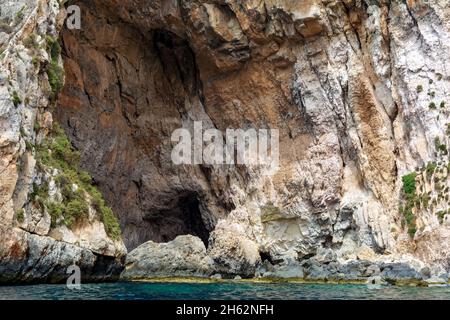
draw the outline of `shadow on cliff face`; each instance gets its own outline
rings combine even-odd
[[[170,158],[172,147],[170,138],[173,131],[192,119],[193,110],[202,107],[201,89],[195,57],[187,41],[168,31],[161,29],[154,29],[145,33],[110,17],[106,18],[87,4],[82,4],[83,26],[81,30],[63,30],[61,36],[64,64],[66,73],[65,86],[58,99],[58,106],[54,116],[62,125],[74,145],[82,153],[82,167],[91,173],[110,206],[119,217],[125,244],[129,251],[146,241],[167,242],[179,235],[188,234],[198,236],[207,245],[210,232],[223,211],[214,196],[211,196],[209,181],[201,167],[178,167],[173,165]]]
[[[186,93],[192,97],[199,96],[201,97],[201,83],[199,77],[195,56],[187,41],[184,39],[169,31],[162,29],[156,29],[151,32],[151,37],[153,41],[155,51],[163,67],[163,69],[166,75],[173,75],[168,77],[172,84],[176,86],[176,82],[181,82]]]

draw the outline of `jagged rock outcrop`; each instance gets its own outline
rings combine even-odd
[[[206,0],[153,1],[81,0],[74,3],[80,6],[83,17],[81,30],[63,30],[61,34],[62,56],[66,75],[64,88],[59,95],[54,115],[61,123],[73,144],[81,153],[82,167],[90,173],[119,218],[126,246],[131,250],[148,241],[168,242],[183,234],[198,236],[207,246],[207,254],[221,273],[248,277],[266,272],[292,274],[287,266],[301,266],[305,278],[339,278],[347,272],[369,277],[377,267],[389,279],[395,279],[392,273],[417,276],[428,264],[430,271],[424,277],[444,277],[449,270],[448,175],[449,71],[450,10],[448,0],[412,1],[311,0],[307,1],[273,0],[256,1]],[[192,128],[194,121],[202,121],[204,128],[279,129],[280,169],[275,171],[260,167],[217,165],[175,165],[171,160],[171,132],[181,127]],[[4,190],[17,190],[13,171],[18,152],[2,151]],[[16,112],[5,113],[5,129],[25,119]],[[1,141],[19,140],[17,131],[5,130]],[[12,199],[11,192],[5,192],[4,203]],[[8,142],[3,150],[19,146]],[[399,262],[402,267],[385,267]],[[5,91],[6,101],[13,94]],[[42,223],[32,228],[40,231]]]

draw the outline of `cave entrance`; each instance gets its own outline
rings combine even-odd
[[[179,206],[182,212],[183,221],[188,233],[199,237],[204,243],[206,247],[208,246],[209,232],[206,227],[204,222],[202,216],[200,209],[200,202],[196,197],[192,198],[187,197],[180,199]]]
[[[201,202],[196,194],[189,193],[180,196],[177,201],[173,201],[173,208],[150,212],[143,218],[152,225],[158,227],[159,231],[159,237],[154,241],[161,242],[168,242],[180,235],[191,235],[199,237],[207,248],[210,231],[207,227],[203,218]]]
[[[171,134],[189,119],[202,118],[202,87],[195,55],[188,41],[181,36],[157,26],[141,29],[130,23],[125,23],[120,16],[111,16],[108,8],[100,1],[78,1],[84,15],[83,28],[71,30],[64,28],[61,33],[61,43],[65,74],[65,86],[58,96],[54,118],[61,124],[73,145],[81,153],[81,168],[89,172],[94,178],[107,203],[119,217],[124,243],[129,251],[147,241],[168,242],[180,235],[193,235],[199,237],[207,246],[210,232],[223,212],[209,192],[209,179],[202,170],[190,168],[188,174],[185,167],[174,165],[171,160],[172,147]]]

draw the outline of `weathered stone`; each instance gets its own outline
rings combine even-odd
[[[304,278],[304,274],[303,269],[301,265],[297,263],[298,264],[290,264],[278,266],[275,266],[274,270],[263,273],[263,277],[270,278]]]
[[[210,275],[214,272],[213,266],[211,258],[207,256],[205,246],[199,238],[189,235],[187,236],[179,236],[175,239],[167,243],[156,243],[152,241],[148,241],[132,251],[127,255],[125,269],[121,276],[122,279],[127,280],[145,279],[163,277],[206,277]]]
[[[165,243],[187,233],[199,237],[208,247],[207,252],[219,272],[228,277],[274,272],[268,264],[260,269],[261,255],[275,265],[302,264],[305,277],[317,279],[362,279],[379,273],[390,282],[439,276],[449,271],[450,240],[450,220],[442,191],[449,185],[446,153],[450,115],[447,111],[450,59],[447,5],[445,0],[417,1],[320,1],[316,0],[214,1],[193,0],[173,1],[132,1],[94,0],[77,2],[83,11],[83,29],[62,31],[63,57],[67,85],[58,97],[55,118],[61,122],[74,145],[82,152],[82,168],[89,171],[119,217],[126,247],[131,250],[150,240]],[[9,231],[1,257],[5,269],[20,271],[21,265],[29,263],[29,278],[47,279],[38,260],[23,255],[29,244],[38,252],[47,247],[65,250],[85,265],[92,265],[91,254],[116,261],[126,252],[122,243],[108,238],[100,221],[91,218],[87,226],[69,230],[51,227],[49,213],[37,210],[28,197],[33,183],[49,180],[51,197],[60,197],[51,179],[34,171],[32,146],[42,142],[51,127],[49,86],[45,73],[35,66],[37,57],[40,67],[48,65],[51,58],[46,51],[23,43],[34,32],[42,47],[47,36],[57,37],[65,14],[56,0],[30,1],[3,1],[0,18],[16,15],[26,2],[23,19],[0,34],[1,59],[0,104],[0,224]],[[211,165],[173,165],[171,133],[181,127],[191,128],[193,121],[202,121],[205,128],[227,129],[276,128],[280,135],[280,170],[273,171],[258,167]],[[431,161],[437,162],[438,170],[418,170],[415,183],[421,203],[412,210],[414,225],[408,226],[398,208],[403,201],[402,177]],[[49,265],[68,264],[67,256],[50,254],[42,260]],[[424,195],[430,193],[437,203],[424,209]],[[264,214],[269,203],[276,214]],[[48,276],[61,274],[50,268]],[[427,265],[431,272],[418,273]],[[12,246],[12,239],[20,245]]]
[[[213,260],[216,268],[221,274],[238,275],[245,277],[253,277],[261,261],[258,247],[256,243],[248,238],[243,232],[242,227],[238,225],[230,225],[222,221],[216,227],[210,238],[210,249],[208,249],[208,254]]]
[[[53,122],[49,109],[49,105],[51,88],[44,67],[50,64],[50,58],[55,64],[61,62],[58,56],[50,57],[45,49],[50,38],[57,37],[64,21],[65,12],[55,0],[34,1],[20,0],[16,1],[2,1],[0,16],[2,24],[14,17],[6,36],[0,38],[0,72],[2,80],[0,84],[0,267],[0,282],[63,282],[69,275],[65,272],[69,266],[75,264],[81,268],[82,281],[99,281],[117,279],[123,267],[122,257],[127,253],[122,241],[112,239],[106,234],[104,224],[94,217],[72,232],[76,233],[72,242],[70,237],[55,235],[50,215],[46,207],[49,200],[55,200],[61,193],[54,181],[57,171],[53,168],[42,169],[44,163],[38,163],[37,149],[52,127]],[[36,196],[37,189],[45,185],[45,195]]]
[[[423,276],[419,272],[407,265],[403,263],[388,263],[382,265],[382,271],[380,275],[385,280],[389,282],[394,282],[405,280],[422,280]]]

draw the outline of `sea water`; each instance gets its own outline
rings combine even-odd
[[[16,286],[0,286],[0,299],[21,299],[32,300],[36,299],[53,300],[80,299],[123,300],[151,300],[166,299],[173,300],[196,299],[203,300],[207,299],[244,300],[267,299],[290,300],[313,300],[336,299],[350,300],[357,299],[450,299],[450,286],[423,287],[375,286],[348,284],[310,284],[288,283],[246,283],[234,282],[200,283],[124,282],[111,283],[81,284],[81,289],[68,289],[66,285],[38,285]]]

